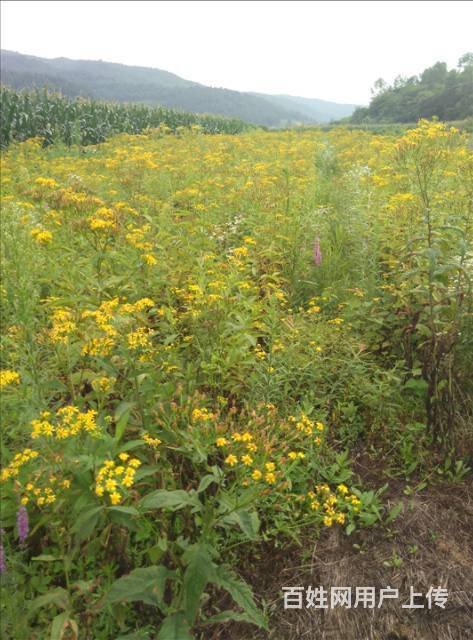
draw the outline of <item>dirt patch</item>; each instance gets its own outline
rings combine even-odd
[[[339,529],[325,529],[317,541],[306,540],[305,548],[312,547],[311,561],[301,564],[301,549],[293,549],[285,553],[271,551],[246,576],[258,597],[270,604],[271,634],[266,634],[246,625],[235,624],[217,629],[204,637],[213,640],[373,640],[471,640],[473,636],[473,481],[471,477],[460,485],[431,488],[411,498],[403,494],[401,482],[388,489],[390,503],[403,502],[403,511],[388,528],[379,528],[356,532],[349,538]],[[282,586],[347,587],[366,586],[379,588],[399,588],[399,600],[385,600],[381,608],[284,609],[282,595]],[[431,586],[448,589],[448,599],[443,609],[433,605],[430,610],[425,595]],[[410,586],[424,596],[416,598],[415,604],[424,604],[424,608],[404,609],[401,605],[409,602]]]

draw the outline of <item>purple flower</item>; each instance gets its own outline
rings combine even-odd
[[[322,262],[322,258],[320,246],[320,238],[316,237],[314,244],[313,255],[313,259],[316,266],[320,266],[321,262]]]
[[[18,533],[20,544],[24,542],[28,535],[29,528],[28,519],[28,514],[26,509],[24,505],[21,505],[18,510],[17,515],[17,523]]]
[[[0,574],[4,574],[7,572],[7,568],[6,564],[4,547],[3,546],[2,537],[4,532],[3,529],[0,529]]]

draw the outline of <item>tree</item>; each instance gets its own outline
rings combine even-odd
[[[461,56],[458,62],[458,67],[462,69],[464,69],[467,67],[472,67],[473,65],[473,52],[467,52],[469,53],[465,53],[462,57]]]

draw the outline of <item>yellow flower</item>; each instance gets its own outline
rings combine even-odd
[[[130,456],[126,453],[120,453],[118,456],[119,459],[124,462],[127,461]]]
[[[227,439],[223,437],[220,437],[216,439],[216,443],[215,441],[217,447],[223,447],[227,445],[228,443]]]
[[[274,484],[276,480],[276,478],[275,473],[271,472],[269,472],[265,474],[265,481],[269,484]]]
[[[332,526],[333,522],[333,518],[331,516],[325,515],[323,521],[324,525],[328,527]]]
[[[275,469],[275,464],[271,462],[265,464],[265,467],[268,472],[273,472]]]
[[[238,460],[238,459],[235,455],[231,454],[229,455],[228,455],[224,462],[230,466],[233,466],[237,464]]]
[[[260,470],[256,469],[255,469],[252,474],[251,476],[253,480],[257,481],[261,479],[262,475],[262,473]]]
[[[250,466],[253,462],[253,458],[250,457],[252,456],[247,455],[243,455],[241,459],[242,463],[246,466]]]
[[[151,254],[143,254],[142,258],[145,263],[149,266],[153,266],[157,264],[158,262],[158,260]]]
[[[118,492],[114,492],[110,494],[110,500],[113,506],[121,502],[121,497],[119,493]]]
[[[105,482],[105,486],[106,490],[110,492],[114,492],[116,488],[117,484],[117,483],[115,480],[111,479],[107,479]]]

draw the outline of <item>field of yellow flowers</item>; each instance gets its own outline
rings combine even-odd
[[[211,626],[231,622],[268,628],[267,612],[239,571],[258,545],[289,546],[330,527],[347,533],[394,520],[400,510],[383,507],[383,491],[364,486],[351,467],[351,453],[360,447],[375,460],[382,457],[387,477],[431,477],[433,467],[455,481],[467,474],[471,435],[473,334],[473,154],[468,136],[439,122],[423,122],[399,137],[344,130],[252,131],[238,135],[204,135],[197,126],[173,136],[160,129],[141,135],[120,135],[94,147],[43,147],[36,138],[8,148],[2,161],[2,341],[1,370],[2,417],[1,526],[2,630],[5,638],[116,640],[209,638]]]

